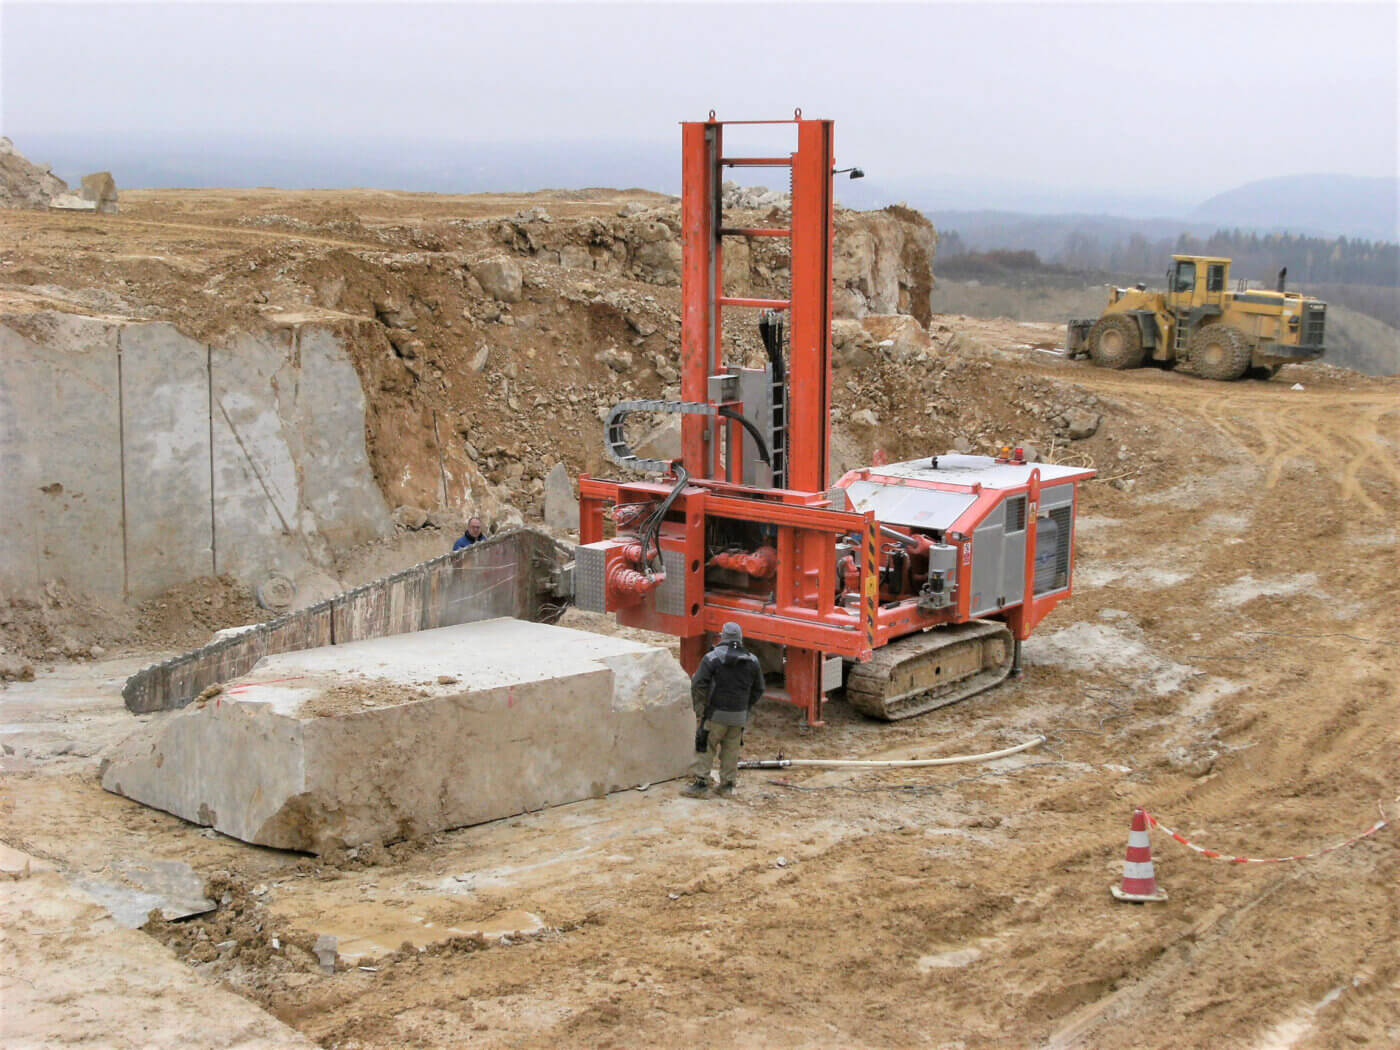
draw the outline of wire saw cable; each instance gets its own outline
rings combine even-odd
[[[1005,757],[1028,750],[1046,742],[1046,736],[1039,736],[1017,745],[986,753],[929,759],[891,760],[823,759],[791,759],[780,756],[775,759],[742,760],[739,764],[739,768],[758,769],[776,769],[794,767],[833,768],[919,768],[989,761]]]

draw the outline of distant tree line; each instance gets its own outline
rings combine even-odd
[[[1205,237],[1184,233],[1174,237],[1151,238],[1137,231],[1124,236],[1077,230],[1065,234],[1059,249],[1048,253],[1047,262],[1071,270],[1130,275],[1137,278],[1166,273],[1174,253],[1223,256],[1233,259],[1232,276],[1272,284],[1280,268],[1287,266],[1289,285],[1306,284],[1400,286],[1400,245],[1387,242],[1278,233],[1261,234],[1236,230],[1219,230]],[[1034,269],[1039,260],[1036,251],[973,251],[956,229],[939,232],[938,269],[951,277],[954,270],[974,277],[980,268],[990,277],[999,272]]]

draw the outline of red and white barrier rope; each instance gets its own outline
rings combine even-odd
[[[1146,816],[1152,827],[1156,827],[1167,833],[1174,839],[1207,859],[1218,860],[1241,864],[1253,864],[1276,863],[1301,860],[1319,857],[1355,843],[1372,835],[1388,825],[1389,821],[1385,817],[1382,809],[1382,818],[1362,832],[1346,840],[1326,848],[1306,854],[1279,857],[1257,858],[1227,855],[1201,846],[1192,842],[1180,833],[1160,822],[1155,815],[1147,811]]]

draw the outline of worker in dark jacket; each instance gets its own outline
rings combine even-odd
[[[691,696],[697,719],[707,735],[705,750],[698,754],[691,770],[693,780],[682,792],[691,797],[703,797],[709,790],[711,769],[718,753],[720,764],[720,783],[717,794],[731,796],[735,788],[743,732],[751,709],[761,697],[764,687],[763,675],[758,659],[744,648],[741,627],[729,621],[723,626],[719,643],[704,658],[692,679]]]
[[[464,549],[474,545],[485,538],[481,517],[473,516],[468,519],[464,533],[454,544],[453,551]]]

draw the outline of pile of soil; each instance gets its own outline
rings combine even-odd
[[[10,596],[0,607],[0,680],[31,679],[36,665],[62,660],[89,661],[133,650],[144,652],[193,649],[206,643],[216,630],[265,621],[271,614],[258,606],[249,588],[228,576],[198,578],[179,585],[133,607],[117,601],[105,601],[88,596],[59,581],[49,581],[35,594]]]

